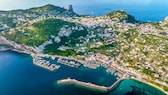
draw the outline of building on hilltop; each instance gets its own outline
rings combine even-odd
[[[68,5],[67,8],[67,10],[73,12],[73,6],[72,5]]]

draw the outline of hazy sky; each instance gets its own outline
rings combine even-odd
[[[109,4],[113,4],[121,6],[124,5],[133,5],[131,4],[138,5],[143,5],[152,4],[153,2],[155,3],[159,3],[157,4],[161,3],[163,4],[168,3],[168,0],[0,0],[0,10],[4,10],[19,9],[26,9],[32,7],[39,6],[47,4],[53,4],[59,6],[65,7],[66,5],[71,4],[75,6],[93,6],[97,4],[98,5]]]

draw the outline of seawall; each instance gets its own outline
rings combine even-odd
[[[73,79],[71,79],[69,78],[57,81],[57,84],[62,85],[60,84],[65,85],[74,85],[78,86],[82,88],[89,89],[89,90],[103,93],[107,93],[113,91],[117,86],[118,88],[118,84],[119,85],[121,81],[125,80],[127,78],[123,77],[125,78],[121,78],[114,83],[114,84],[109,87],[102,86],[91,83],[84,82]]]

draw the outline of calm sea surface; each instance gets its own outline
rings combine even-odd
[[[82,67],[78,68],[78,69],[65,66],[61,66],[59,70],[55,72],[51,72],[47,70],[37,66],[32,63],[32,58],[31,56],[10,51],[2,51],[4,52],[0,52],[0,95],[125,95],[128,91],[132,91],[133,90],[130,86],[134,86],[142,90],[149,95],[164,95],[163,93],[158,90],[154,88],[144,84],[137,82],[133,80],[127,80],[123,81],[119,87],[117,89],[110,93],[104,94],[99,93],[90,91],[88,90],[73,86],[60,86],[56,84],[57,80],[63,79],[68,77],[75,78],[75,79],[87,82],[91,82],[96,84],[108,86],[115,82],[116,81],[116,77],[106,72],[104,68],[102,67],[99,68],[95,70],[90,69]]]
[[[129,4],[126,2],[122,2],[124,0],[121,0],[120,4],[116,4],[115,2],[120,2],[120,1],[117,0],[115,1],[114,0],[109,3],[110,4],[104,3],[106,4],[102,3],[89,5],[85,5],[81,6],[75,5],[74,8],[75,12],[79,13],[80,14],[85,14],[89,15],[94,16],[104,15],[113,11],[119,10],[123,10],[132,15],[138,20],[143,21],[150,21],[154,22],[156,21],[160,21],[164,20],[165,17],[168,16],[168,12],[167,8],[168,10],[168,1],[164,0],[163,0],[164,2],[162,3],[161,3],[162,1],[159,2],[159,3],[154,0],[151,0],[151,2],[152,3],[146,4],[147,3],[143,4],[142,5],[143,0],[140,4],[138,4],[134,2],[133,3],[130,1],[136,1],[134,0],[127,1],[131,4]],[[167,4],[164,4],[165,1],[166,3],[167,1]],[[94,3],[92,0],[91,3]],[[109,1],[111,0],[106,0]],[[150,1],[150,0],[146,0],[149,1]]]

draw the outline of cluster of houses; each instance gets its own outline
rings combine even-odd
[[[76,44],[74,47],[68,47],[63,45],[58,48],[59,50],[73,49],[77,52],[83,52],[84,54],[85,55],[80,55],[86,60],[86,64],[84,66],[92,68],[97,68],[100,64],[106,67],[108,67],[112,66],[118,68],[118,66],[122,67],[124,68],[119,68],[122,70],[127,69],[131,71],[132,72],[137,72],[141,74],[143,73],[141,69],[149,69],[156,72],[152,75],[155,79],[154,81],[165,85],[168,86],[166,82],[168,77],[167,68],[164,67],[161,62],[155,61],[149,62],[153,59],[148,58],[145,54],[141,53],[143,52],[145,53],[150,52],[154,52],[159,53],[159,50],[163,50],[165,49],[163,44],[159,44],[161,45],[157,48],[157,51],[151,47],[153,46],[145,46],[144,44],[143,49],[139,48],[136,43],[141,42],[145,44],[147,40],[143,39],[144,40],[137,38],[141,37],[142,33],[144,35],[152,34],[153,35],[160,35],[159,33],[163,31],[167,31],[168,29],[168,28],[161,25],[167,25],[167,22],[160,22],[161,28],[162,26],[164,30],[156,29],[157,28],[153,25],[149,23],[143,24],[139,23],[135,24],[131,23],[121,22],[119,20],[115,19],[112,20],[111,18],[107,16],[93,17],[88,17],[90,16],[75,18],[75,19],[63,17],[54,16],[47,12],[47,16],[43,14],[42,15],[37,17],[36,13],[30,15],[26,14],[27,17],[25,17],[21,16],[17,16],[17,21],[18,23],[27,21],[32,24],[47,18],[57,18],[72,22],[77,23],[75,26],[69,27],[62,27],[59,32],[57,36],[50,35],[50,39],[42,44],[38,47],[33,47],[22,45],[17,44],[11,41],[11,42],[3,38],[6,42],[18,49],[22,51],[30,52],[30,49],[32,53],[33,52],[42,53],[42,51],[47,45],[52,44],[55,42],[58,43],[62,40],[59,38],[64,36],[69,37],[72,33],[79,32],[85,29],[86,28],[89,32],[86,37],[82,37],[76,38],[81,42]],[[87,52],[88,49],[97,48],[101,47],[102,46],[111,44],[117,41],[119,41],[121,46],[120,50],[121,54],[120,54],[114,58],[99,53],[95,53],[91,54]],[[122,39],[122,42],[117,33],[118,32],[121,34],[125,32],[128,32],[129,29],[136,29],[137,32],[138,30],[138,36],[133,39],[133,43],[128,43],[127,39]],[[127,62],[126,62],[126,58],[128,58],[131,60],[140,60],[138,61],[145,60],[144,65],[140,62],[133,63]],[[0,30],[4,28],[5,24],[0,23]],[[166,59],[163,61],[168,62],[166,53],[165,55],[161,55]],[[27,19],[27,18],[28,17],[33,17],[37,19],[29,20]],[[129,49],[131,48],[130,52],[126,52],[123,50]],[[107,48],[108,52],[112,52],[111,48]],[[134,66],[139,68],[137,71],[134,67]],[[72,10],[71,7],[70,10]],[[128,53],[126,54],[123,53]]]

